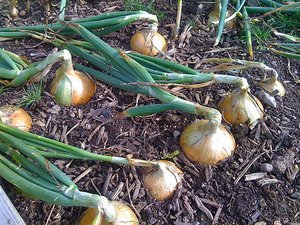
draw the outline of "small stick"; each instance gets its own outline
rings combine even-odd
[[[212,224],[216,224],[218,221],[220,214],[222,210],[222,207],[219,207],[216,213],[212,222]]]
[[[238,185],[237,184],[240,180],[245,174],[254,163],[255,162],[263,155],[267,152],[263,152],[261,153],[252,159],[248,164],[239,175],[234,182],[234,185]]]
[[[88,174],[93,170],[90,166],[88,169],[87,169],[77,177],[72,181],[75,183],[75,184]]]
[[[201,200],[198,196],[195,196],[195,201],[198,208],[212,221],[214,218],[212,215],[212,214],[209,209],[205,207]]]
[[[55,207],[55,205],[52,205],[49,215],[47,218],[45,225],[48,225],[51,217],[54,209]]]

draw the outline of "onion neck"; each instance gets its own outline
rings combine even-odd
[[[213,78],[217,83],[221,83],[232,84],[236,85],[242,89],[249,90],[249,85],[246,78],[233,76],[227,75],[218,74],[214,74],[213,77]]]

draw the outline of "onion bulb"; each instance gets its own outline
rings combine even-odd
[[[167,44],[165,38],[159,33],[154,29],[143,29],[145,30],[138,31],[133,35],[130,41],[130,48],[135,51],[142,54],[147,55],[154,56],[158,54],[162,51],[162,52],[166,51],[167,47]]]
[[[180,137],[180,145],[183,152],[188,159],[197,163],[205,165],[214,165],[218,164],[222,160],[224,160],[231,156],[234,152],[235,146],[235,140],[231,133],[221,124],[213,123],[208,120],[201,120],[197,122],[186,127],[182,133]]]
[[[183,172],[173,163],[169,161],[165,160],[160,160],[157,162],[157,166],[147,167],[144,174],[143,181],[145,187],[148,191],[151,196],[157,200],[161,201],[169,199],[173,196],[179,185],[182,181]]]
[[[87,75],[78,71],[73,70],[73,68],[67,67],[63,66],[58,69],[54,78],[52,81],[50,89],[50,93],[54,96],[56,101],[61,105],[65,106],[78,105],[87,104],[94,95],[96,91],[96,86],[92,79]]]
[[[131,208],[125,204],[121,202],[117,201],[113,201],[111,202],[116,211],[117,215],[116,219],[113,223],[106,222],[103,216],[98,214],[101,212],[96,208],[89,208],[85,211],[77,224],[78,225],[89,225],[93,224],[94,220],[95,220],[97,215],[100,217],[96,219],[100,222],[94,224],[97,225],[138,225],[139,223],[137,218],[135,214]]]
[[[214,10],[209,13],[208,24],[211,25],[215,25],[219,24],[220,16],[220,5],[221,5],[217,0],[216,3],[214,5]],[[227,22],[226,21],[225,27],[228,31],[229,30],[233,29],[236,25],[236,19],[234,18]],[[230,9],[228,9],[226,15],[226,20],[229,17],[233,15],[234,11]]]
[[[270,93],[274,93],[272,92],[276,91],[278,96],[284,96],[286,91],[282,83],[277,80],[275,75],[270,78],[268,78],[260,81],[259,84],[263,89]]]
[[[18,129],[26,131],[29,131],[32,125],[32,121],[31,117],[26,111],[21,108],[15,107],[17,106],[13,106],[7,105],[9,106],[4,106],[0,107],[0,122],[1,122],[7,125],[18,128]]]
[[[233,125],[237,125],[247,123],[251,128],[255,126],[258,120],[262,118],[264,114],[263,111],[263,107],[260,101],[256,97],[251,95],[246,89],[240,89],[226,96],[219,104],[219,110],[223,115],[225,120]]]

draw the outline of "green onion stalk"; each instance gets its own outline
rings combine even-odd
[[[3,49],[0,49],[0,79],[6,80],[4,83],[9,87],[17,87],[22,85],[35,76],[39,75],[41,72],[43,76],[48,72],[52,65],[60,61],[64,61],[67,63],[72,64],[71,57],[70,53],[66,50],[55,52],[49,55],[43,60],[39,62],[31,63],[27,62],[17,55]]]
[[[106,72],[106,73],[80,65],[76,65],[77,69],[82,70],[99,80],[108,84],[127,90],[131,89],[134,92],[148,95],[158,99],[163,103],[159,104],[146,105],[129,108],[115,117],[121,118],[147,115],[162,112],[169,110],[180,110],[187,113],[194,114],[204,117],[205,119],[201,120],[190,126],[186,127],[181,136],[180,146],[185,155],[191,160],[201,164],[215,165],[221,161],[226,159],[233,154],[235,147],[235,140],[231,133],[227,131],[225,127],[221,124],[222,116],[218,110],[203,106],[197,103],[177,97],[168,91],[159,87],[147,69],[124,52],[111,47],[109,45],[80,25],[67,23],[66,25],[70,27],[86,41],[90,43],[98,53],[102,54],[106,62],[103,67],[103,61],[92,56],[86,57],[89,54],[82,54],[78,51],[78,55],[99,69]],[[109,64],[111,69],[105,70]],[[215,143],[221,143],[216,145]],[[153,180],[159,180],[155,178]]]
[[[132,158],[132,155],[129,155],[125,158],[98,154],[86,151],[82,149],[69,145],[41,136],[15,128],[4,124],[0,122],[0,153],[1,153],[1,147],[3,147],[5,153],[9,155],[13,154],[13,158],[18,162],[22,164],[20,165],[32,173],[36,173],[46,180],[44,183],[40,182],[40,178],[36,179],[25,174],[26,175],[25,179],[28,179],[36,184],[42,184],[46,183],[44,188],[51,188],[51,190],[57,192],[61,186],[48,185],[49,182],[53,182],[50,175],[45,175],[45,171],[37,170],[32,162],[27,162],[25,158],[18,152],[11,149],[17,149],[21,152],[26,154],[29,152],[30,156],[39,158],[40,167],[44,167],[46,158],[67,159],[86,160],[90,160],[125,165],[147,167],[151,174],[155,176],[158,180],[155,185],[155,182],[150,185],[146,183],[144,184],[146,188],[150,190],[150,195],[153,188],[163,189],[166,188],[169,190],[168,195],[163,198],[159,198],[158,200],[164,200],[172,196],[182,181],[182,171],[177,168],[175,164],[169,161],[161,160],[156,161],[142,160]],[[72,186],[70,182],[66,183],[63,179],[67,179],[59,172],[60,177],[56,177],[56,180],[63,182]],[[54,204],[59,204],[70,205],[74,202],[67,203],[55,201]],[[52,170],[53,165],[47,162],[46,167]],[[11,148],[1,144],[4,141],[6,145],[9,139],[8,143]],[[44,198],[39,198],[48,202],[52,199]],[[93,205],[86,205],[90,203],[86,203],[84,206],[89,207],[93,207]],[[173,183],[173,186],[168,185],[168,182]],[[62,186],[63,190],[69,190],[63,186]],[[7,180],[14,184],[13,180]],[[145,176],[146,178],[149,174],[147,172]],[[0,176],[6,177],[0,173]],[[54,168],[55,171],[58,170]],[[98,197],[94,200],[96,201]]]
[[[123,11],[121,12],[111,12],[79,19],[72,20],[73,23],[79,24],[90,30],[93,30],[94,33],[98,35],[104,35],[113,32],[122,28],[138,20],[143,20],[151,22],[151,27],[157,27],[158,23],[157,17],[144,11]],[[23,26],[11,28],[0,28],[0,41],[10,40],[12,39],[30,37],[29,33],[23,31],[33,31],[43,33],[47,30],[63,35],[70,35],[75,33],[69,28],[65,28],[58,22],[55,23],[32,26]]]
[[[220,4],[221,5],[220,16],[217,31],[217,36],[215,41],[214,46],[217,46],[219,43],[220,42],[224,27],[225,27],[225,23],[226,17],[227,12],[228,0],[221,0],[221,3],[220,0],[216,0],[216,4]]]
[[[0,176],[21,190],[26,194],[36,199],[39,199],[49,203],[64,206],[78,206],[96,208],[105,215],[105,219],[109,222],[115,221],[116,217],[116,212],[114,208],[106,197],[80,191],[78,188],[70,178],[42,155],[37,153],[35,148],[25,143],[21,140],[8,133],[1,131],[0,134]]]
[[[249,18],[246,8],[244,7],[242,11],[244,23],[244,31],[246,35],[246,39],[247,47],[250,59],[251,60],[253,60],[254,57],[253,52],[252,41],[251,32],[251,28],[249,20]]]

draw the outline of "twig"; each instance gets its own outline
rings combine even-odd
[[[252,159],[239,175],[234,182],[234,185],[238,185],[237,184],[240,180],[245,174],[254,163],[255,162],[263,155],[267,152],[263,152],[261,153]]]
[[[54,209],[55,207],[55,205],[52,205],[49,215],[47,218],[45,225],[48,225],[51,217]]]
[[[92,171],[92,168],[90,167],[87,169],[72,181],[75,183],[76,183],[81,180],[81,179]]]
[[[205,207],[201,200],[198,196],[195,196],[195,201],[198,208],[212,221],[214,218],[212,214],[209,209]]]

